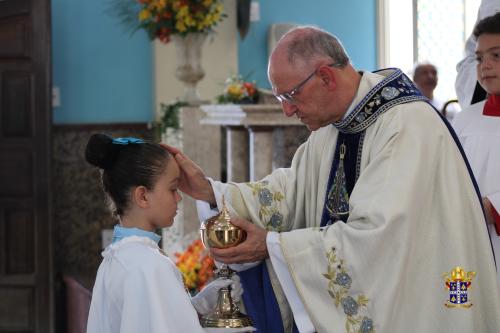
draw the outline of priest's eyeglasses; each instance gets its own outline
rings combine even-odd
[[[290,104],[295,104],[296,102],[294,96],[300,92],[300,88],[301,90],[305,84],[316,74],[318,70],[321,66],[317,68],[308,76],[295,87],[291,90],[274,96],[280,101],[278,102],[284,103],[285,101]],[[332,63],[327,65],[327,66],[332,67],[343,67],[346,65],[339,63]]]

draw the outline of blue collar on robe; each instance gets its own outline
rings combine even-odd
[[[325,196],[325,202],[320,226],[325,226],[340,221],[347,222],[349,214],[349,198],[360,173],[361,159],[365,133],[366,129],[374,123],[379,116],[396,105],[410,102],[427,100],[405,74],[400,69],[388,69],[379,71],[387,76],[370,90],[358,105],[346,116],[341,120],[332,124],[339,131]],[[341,145],[343,150],[342,159],[340,155]]]
[[[146,237],[152,240],[156,243],[157,243],[161,240],[161,236],[157,235],[156,233],[144,230],[137,228],[129,228],[123,227],[119,225],[115,225],[113,233],[113,238],[112,243],[114,243],[122,239],[127,237],[134,236]]]
[[[367,93],[360,103],[344,118],[332,124],[341,132],[350,134],[359,133],[363,131],[375,122],[378,116],[396,105],[406,103],[417,101],[429,101],[418,89],[410,79],[399,69],[391,68],[373,72],[384,75],[389,74]]]

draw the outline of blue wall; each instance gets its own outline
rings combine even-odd
[[[53,85],[60,87],[61,99],[61,106],[53,109],[53,120],[55,124],[139,122],[148,122],[153,119],[154,111],[153,107],[152,44],[141,30],[131,37],[115,18],[105,13],[108,1],[96,0],[75,1],[59,0],[52,0],[53,68]]]
[[[260,21],[251,23],[250,29],[244,40],[239,42],[238,53],[239,71],[243,76],[251,74],[248,79],[257,81],[257,85],[261,87],[269,87],[267,76],[267,60],[268,56],[267,43],[269,25],[275,23],[289,23],[315,25],[328,31],[339,37],[347,51],[355,67],[359,69],[370,70],[375,70],[377,62],[376,29],[376,0],[318,0],[314,1],[292,0],[259,0],[260,10]]]
[[[153,65],[152,44],[143,31],[139,31],[131,37],[115,18],[105,13],[108,1],[96,0],[75,1],[59,0],[52,0],[53,62],[53,85],[60,87],[61,97],[61,106],[53,109],[54,124],[110,123],[123,122],[149,122],[154,118],[153,89]],[[269,24],[287,22],[302,24],[315,24],[337,35],[342,41],[357,68],[371,70],[376,68],[376,0],[318,0],[314,1],[292,0],[259,0],[260,8],[260,21],[252,23],[247,36],[243,41],[238,41],[239,72],[244,75],[254,73],[248,78],[256,80],[260,87],[269,87],[266,74],[268,53],[267,46],[267,36]]]

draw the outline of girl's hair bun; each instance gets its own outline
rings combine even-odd
[[[115,161],[118,154],[118,145],[113,144],[113,139],[105,134],[93,134],[90,138],[87,144],[85,152],[85,158],[89,163],[102,169],[108,169],[112,167]]]

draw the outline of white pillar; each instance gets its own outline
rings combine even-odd
[[[247,130],[243,127],[229,126],[226,128],[227,164],[226,162],[227,170],[227,181],[236,182],[247,182],[249,179],[249,157],[248,153],[249,147],[249,135]]]
[[[272,173],[273,151],[273,127],[267,126],[253,126],[248,128],[250,136],[249,137],[250,143],[249,147],[250,161],[250,181],[257,181]]]

